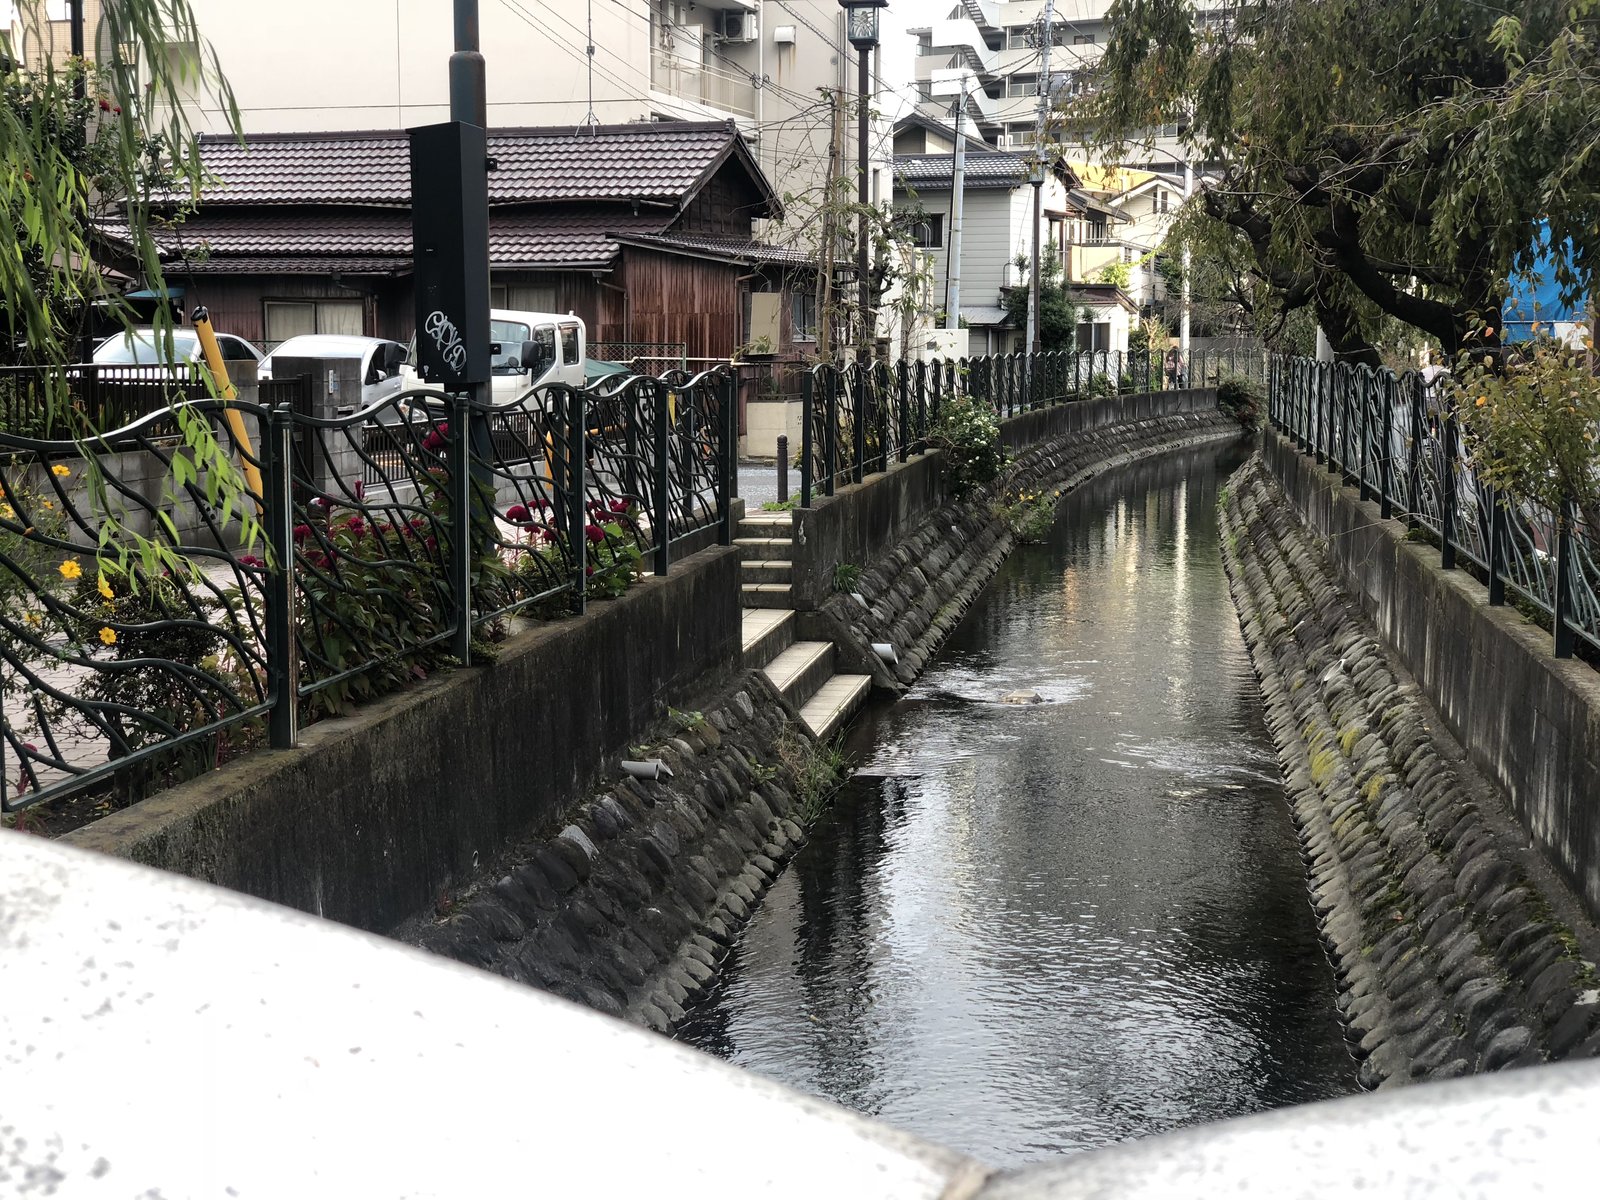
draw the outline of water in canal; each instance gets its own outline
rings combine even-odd
[[[1241,459],[1238,449],[1205,449],[1166,456],[1098,480],[1068,498],[1050,544],[1017,550],[907,697],[861,721],[850,741],[860,772],[759,907],[708,999],[688,1016],[679,1036],[734,1062],[1003,1167],[1357,1088],[1335,1017],[1333,977],[1320,949],[1270,740],[1220,561],[1215,510],[1220,484]],[[1035,689],[1048,703],[1025,707],[996,703],[1012,689]]]

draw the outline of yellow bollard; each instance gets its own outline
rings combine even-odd
[[[206,308],[197,306],[192,315],[192,321],[208,367],[216,381],[221,398],[226,402],[236,399],[236,392],[229,378]],[[241,413],[226,406],[222,413],[241,452],[241,463],[247,484],[257,498],[258,510],[263,506],[264,488],[259,469],[251,460],[255,453]]]

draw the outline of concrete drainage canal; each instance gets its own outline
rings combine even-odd
[[[755,910],[709,993],[678,1026],[678,1037],[727,1059],[1003,1167],[1234,1115],[1356,1091],[1356,1067],[1345,1046],[1275,756],[1221,563],[1216,512],[1219,484],[1243,458],[1237,449],[1208,447],[1162,457],[1097,479],[1068,497],[1048,545],[1018,548],[905,699],[862,715],[849,741],[859,772]]]

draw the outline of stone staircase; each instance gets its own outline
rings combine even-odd
[[[796,615],[791,606],[792,518],[788,512],[751,514],[740,521],[735,542],[742,554],[743,653],[746,666],[760,668],[783,697],[796,707],[810,732],[821,741],[832,737],[863,703],[872,686],[869,675],[841,674],[836,671],[837,652],[833,642],[795,640]]]

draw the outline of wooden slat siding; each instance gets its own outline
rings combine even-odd
[[[670,232],[688,234],[709,234],[747,238],[751,236],[751,221],[765,213],[763,200],[742,170],[735,169],[731,163],[725,165],[687,205],[680,219],[671,226]]]
[[[737,280],[742,271],[733,264],[657,252],[634,247],[624,247],[619,281],[627,287],[631,303],[631,340],[649,342],[683,342],[690,358],[728,358],[736,347],[740,317]]]

